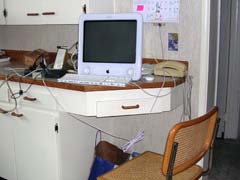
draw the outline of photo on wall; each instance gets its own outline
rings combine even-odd
[[[168,33],[168,51],[178,51],[178,33]]]

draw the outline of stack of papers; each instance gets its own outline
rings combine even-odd
[[[3,62],[8,62],[10,59],[10,57],[2,57],[4,58],[0,58],[0,63]]]

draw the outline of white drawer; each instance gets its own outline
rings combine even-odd
[[[36,85],[32,85],[30,89],[19,98],[17,100],[19,106],[23,105],[26,106],[38,108],[54,110],[56,109],[56,104],[57,104],[55,100],[45,87]],[[12,86],[12,90],[14,93],[19,92],[19,87],[15,84],[11,84]],[[22,90],[26,90],[29,85],[30,84],[22,84],[21,86]],[[10,102],[14,103],[14,100],[10,98]]]
[[[148,97],[142,98],[137,95],[137,91],[134,95],[128,97],[137,97],[134,99],[126,99],[128,98],[123,99],[96,101],[96,116],[98,117],[113,116],[128,115],[141,114],[158,113],[166,111],[170,111],[177,107],[183,103],[183,86],[178,86],[174,88],[170,90],[171,89],[163,89],[167,91],[162,91],[162,94],[159,95],[159,97]],[[91,107],[95,107],[93,103]]]
[[[150,113],[152,106],[154,102],[154,98],[145,98],[141,99],[131,99],[108,101],[100,101],[96,102],[96,115],[97,117],[112,116],[126,115],[141,114]]]

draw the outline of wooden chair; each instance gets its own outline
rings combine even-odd
[[[99,180],[158,180],[167,179],[182,180],[197,179],[203,175],[203,168],[196,164],[203,157],[213,144],[214,136],[216,131],[217,117],[217,107],[213,107],[208,113],[202,116],[195,119],[183,122],[178,123],[172,127],[169,133],[168,138],[166,144],[164,156],[153,152],[148,151],[133,159],[127,162],[113,170],[97,178]]]

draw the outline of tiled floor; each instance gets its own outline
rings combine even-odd
[[[209,176],[208,180],[240,180],[240,141],[234,140],[216,140],[215,143],[213,159],[213,168]]]

